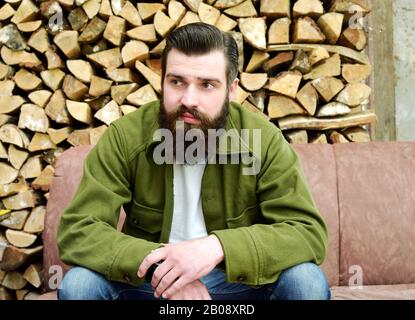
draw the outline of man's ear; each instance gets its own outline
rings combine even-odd
[[[234,101],[235,97],[236,97],[236,93],[239,81],[238,77],[237,79],[236,77],[230,86],[229,89],[229,101]]]

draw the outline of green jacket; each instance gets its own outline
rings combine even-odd
[[[158,142],[153,140],[153,134],[159,128],[157,120],[160,105],[157,101],[148,104],[112,123],[85,159],[83,177],[73,199],[62,215],[57,238],[61,259],[66,263],[84,266],[103,274],[107,279],[139,285],[145,281],[136,275],[138,267],[145,256],[162,243],[168,242],[173,210],[173,168],[171,164],[156,164],[151,156]],[[276,126],[235,103],[231,103],[225,129],[261,129],[260,172],[255,175],[242,174],[242,164],[206,164],[202,182],[201,200],[206,227],[209,234],[215,234],[222,244],[225,260],[220,266],[226,273],[228,282],[239,282],[254,286],[275,282],[282,270],[300,263],[312,261],[320,265],[325,258],[328,238],[326,226],[315,205],[304,177],[299,158]],[[122,233],[116,230],[121,205],[125,210],[127,217]],[[230,157],[234,150],[230,148],[217,148],[218,156]]]

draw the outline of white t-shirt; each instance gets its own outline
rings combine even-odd
[[[204,171],[206,165],[205,161],[194,165],[173,164],[173,181],[174,197],[173,216],[171,230],[169,239],[169,243],[175,243],[207,236],[207,232],[203,214],[201,199],[201,184]]]

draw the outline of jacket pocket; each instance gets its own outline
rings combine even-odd
[[[239,216],[230,218],[227,218],[227,224],[229,228],[234,228],[254,225],[258,219],[257,208],[258,210],[258,205],[253,205],[246,208],[245,208]]]
[[[144,231],[152,234],[156,233],[161,232],[163,219],[163,211],[142,205],[133,200],[131,207],[131,209],[128,220],[131,226]]]

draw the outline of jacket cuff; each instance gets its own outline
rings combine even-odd
[[[256,247],[253,239],[247,227],[240,227],[242,228],[218,230],[212,231],[211,234],[215,234],[218,238],[223,248],[225,259],[225,270],[227,277],[227,282],[237,282],[249,285],[258,285],[260,277],[260,273],[259,266],[262,260]]]
[[[135,241],[119,251],[110,267],[108,274],[108,279],[114,281],[126,283],[136,286],[142,285],[145,281],[144,277],[140,279],[137,275],[138,270],[139,266],[146,256],[153,250],[157,249],[160,245],[157,243],[147,241],[138,243]]]

